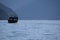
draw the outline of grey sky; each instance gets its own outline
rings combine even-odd
[[[50,19],[55,20],[53,19],[57,20],[60,19],[60,2],[59,4],[60,0],[0,0],[0,2],[4,4],[10,8],[17,13],[17,14],[21,20],[44,20],[42,19],[49,20],[49,19],[52,20]]]

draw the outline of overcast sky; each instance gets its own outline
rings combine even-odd
[[[57,20],[60,19],[60,2],[59,4],[60,0],[0,0],[1,4],[2,3],[13,10],[14,11],[16,12],[19,18],[19,19],[24,20],[55,20],[53,19]]]

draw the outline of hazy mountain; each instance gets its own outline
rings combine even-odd
[[[17,16],[15,12],[11,9],[0,3],[0,20],[5,20],[9,18],[7,17],[13,16]]]

